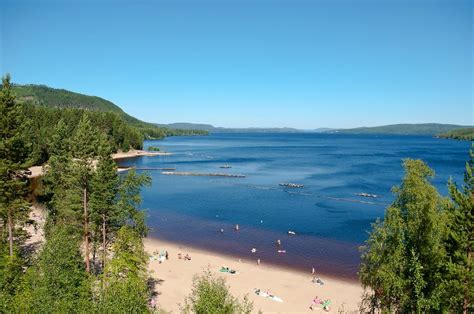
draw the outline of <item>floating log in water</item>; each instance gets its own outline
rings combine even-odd
[[[303,184],[287,183],[280,183],[279,185],[281,186],[293,188],[303,188],[304,186]]]
[[[153,170],[170,171],[174,171],[177,169],[175,168],[157,168],[143,167],[139,167],[141,168],[137,168],[137,170]]]
[[[377,198],[378,196],[378,195],[367,193],[357,193],[355,194],[362,197]]]
[[[204,176],[223,177],[241,178],[245,178],[247,176],[239,174],[219,173],[204,173],[184,172],[172,172],[164,171],[160,174],[167,175],[187,176]]]

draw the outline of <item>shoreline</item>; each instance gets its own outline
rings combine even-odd
[[[112,154],[112,158],[115,160],[131,158],[139,157],[144,156],[167,156],[172,155],[172,153],[166,152],[153,152],[142,150],[130,150],[127,152],[119,152]]]
[[[165,250],[169,252],[169,259],[161,264],[155,260],[149,260],[149,268],[152,276],[161,283],[156,287],[159,294],[157,303],[165,310],[175,312],[179,311],[179,303],[183,303],[185,298],[191,291],[193,275],[202,274],[205,269],[209,269],[213,275],[224,277],[231,292],[234,296],[241,298],[247,294],[249,298],[254,304],[254,312],[291,312],[308,313],[322,311],[320,307],[311,312],[309,308],[312,299],[316,296],[322,299],[330,299],[332,303],[330,307],[330,312],[337,312],[340,308],[347,312],[357,312],[363,291],[359,282],[333,276],[329,276],[316,272],[314,276],[319,277],[326,283],[322,286],[311,282],[313,276],[310,271],[306,272],[272,264],[268,264],[264,261],[259,265],[254,261],[225,254],[159,239],[155,237],[148,237],[144,239],[145,250],[150,254],[154,251]],[[270,292],[283,299],[283,304],[258,296],[254,292],[255,287]],[[236,275],[218,272],[223,265],[239,271]],[[178,259],[178,253],[191,255],[191,262]]]
[[[131,150],[127,152],[120,152],[112,154],[112,158],[114,161],[122,159],[134,158],[138,157],[147,156],[167,156],[172,155],[172,153],[166,152],[151,152],[143,150]],[[39,177],[43,175],[44,171],[43,169],[44,165],[39,166],[33,166],[28,169],[31,171],[31,174],[26,176],[30,179],[34,179]],[[128,171],[131,167],[121,167],[117,167],[118,172]]]

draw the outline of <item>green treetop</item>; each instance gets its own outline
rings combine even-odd
[[[16,102],[11,90],[10,79],[8,75],[2,79],[3,81],[2,88],[0,92],[0,217],[3,230],[8,229],[9,256],[13,258],[14,250],[14,246],[15,226],[25,221],[28,215],[29,205],[25,200],[26,195],[28,191],[28,180],[26,174],[29,165],[28,161],[30,152],[30,147],[25,139],[25,127],[28,122],[23,112],[23,107]],[[0,242],[4,243],[3,236]]]
[[[362,248],[361,266],[359,275],[363,286],[366,290],[363,302],[365,309],[410,312],[427,312],[440,309],[442,304],[441,296],[443,292],[440,285],[445,254],[443,243],[446,233],[446,216],[441,209],[443,202],[437,191],[430,183],[428,179],[434,175],[433,171],[420,160],[405,160],[404,165],[406,174],[400,187],[394,189],[396,198],[392,205],[386,211],[384,220],[376,222],[365,247]]]
[[[470,151],[470,159],[466,164],[466,168],[464,178],[464,185],[460,190],[452,180],[448,183],[449,193],[453,202],[448,206],[449,218],[449,236],[447,240],[447,246],[448,257],[446,281],[445,298],[448,303],[453,310],[465,313],[474,311],[472,304],[474,297],[474,278],[473,259],[472,254],[474,242],[474,153],[472,149]]]

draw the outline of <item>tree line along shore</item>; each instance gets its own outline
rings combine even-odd
[[[0,101],[0,312],[56,313],[107,312],[115,313],[156,312],[156,290],[147,268],[148,260],[143,241],[148,232],[144,212],[139,210],[141,188],[151,183],[149,175],[136,173],[133,169],[120,177],[111,154],[119,149],[142,148],[144,136],[112,114],[81,109],[42,108],[16,101],[8,75],[3,78]],[[472,259],[474,202],[474,154],[471,149],[466,166],[463,186],[448,181],[449,197],[442,197],[430,181],[435,174],[422,160],[404,160],[405,175],[400,185],[394,189],[395,200],[386,210],[384,219],[376,221],[368,239],[361,249],[360,281],[364,292],[359,303],[360,311],[413,312],[468,312],[473,310],[472,302],[474,294]],[[208,273],[195,279],[189,296],[184,301],[181,311],[192,313],[250,313],[254,305],[247,300],[233,298],[223,280]],[[39,250],[29,250],[27,243],[28,234],[23,227],[31,223],[28,167],[48,162],[48,170],[42,177],[42,190],[36,199],[46,207],[44,227],[45,240]]]

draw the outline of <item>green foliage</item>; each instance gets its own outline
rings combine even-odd
[[[149,148],[148,146],[148,151],[156,151],[157,152],[161,150],[159,148],[154,146],[150,146]]]
[[[361,266],[359,275],[363,286],[366,288],[364,302],[365,309],[410,312],[441,310],[442,306],[442,276],[444,268],[446,254],[444,244],[447,232],[446,227],[447,217],[442,208],[443,201],[434,187],[427,180],[434,175],[433,171],[420,160],[405,160],[404,165],[406,173],[401,186],[394,189],[396,198],[392,205],[387,209],[384,220],[376,222],[365,247],[362,248]]]
[[[12,258],[9,254],[8,245],[4,242],[0,242],[0,313],[6,312],[13,307],[13,301],[15,296],[18,292],[23,275],[24,262],[16,249]]]
[[[129,125],[116,113],[111,112],[89,111],[82,109],[70,108],[72,109],[61,109],[53,107],[44,107],[32,105],[25,105],[25,114],[31,123],[27,126],[28,140],[32,146],[33,155],[31,160],[36,164],[43,164],[54,154],[52,146],[59,141],[53,137],[57,132],[56,127],[61,120],[64,124],[61,135],[63,140],[62,146],[72,146],[71,138],[74,134],[79,123],[84,116],[87,116],[92,126],[96,132],[102,132],[106,134],[113,151],[115,152],[119,150],[128,151],[130,148],[141,149],[143,144],[143,137],[136,128]]]
[[[111,149],[105,134],[101,133],[99,137],[99,156],[95,171],[92,178],[91,185],[90,207],[92,220],[94,223],[94,233],[96,242],[102,242],[102,265],[105,265],[108,238],[110,238],[110,231],[115,231],[113,222],[117,215],[117,209],[120,209],[115,204],[119,186],[119,180],[117,172],[117,167],[111,156]]]
[[[26,171],[29,165],[30,146],[26,138],[26,127],[30,121],[25,117],[23,106],[15,102],[14,96],[12,93],[10,83],[10,77],[7,75],[3,80],[2,88],[0,92],[0,209],[1,235],[0,242],[5,241],[4,235],[6,228],[8,232],[10,256],[13,258],[15,231],[16,227],[26,221],[29,209],[29,205],[25,198],[28,192],[29,181],[26,175]]]
[[[200,276],[196,276],[193,281],[193,286],[191,294],[186,298],[183,313],[212,314],[251,313],[253,305],[246,297],[241,301],[232,296],[229,291],[224,279],[221,277],[216,277],[208,270]]]
[[[439,135],[439,137],[444,138],[456,139],[461,140],[467,140],[474,141],[474,128],[464,128],[460,129],[456,129]]]
[[[70,313],[83,312],[91,306],[91,292],[89,280],[84,270],[83,259],[80,252],[80,238],[69,228],[65,226],[56,226],[51,231],[35,265],[29,268],[24,278],[20,293],[16,295],[15,306],[16,312],[41,313]]]
[[[103,276],[103,284],[99,298],[98,306],[99,312],[112,313],[141,313],[148,312],[148,307],[147,302],[150,294],[147,283],[147,273],[146,269],[147,263],[147,256],[144,250],[141,236],[135,231],[131,227],[125,226],[118,231],[113,247],[113,258],[106,267]]]
[[[447,271],[445,280],[446,292],[445,298],[449,305],[449,307],[457,312],[462,312],[473,311],[472,300],[474,300],[474,287],[473,254],[472,252],[474,244],[474,152],[471,148],[470,155],[470,159],[466,164],[466,168],[464,178],[464,185],[460,190],[451,179],[448,184],[449,191],[452,201],[447,207],[449,215],[449,236],[446,243],[448,259],[447,266]]]
[[[144,173],[138,175],[135,169],[130,169],[124,177],[122,178],[118,193],[117,205],[121,210],[122,215],[118,219],[118,224],[121,225],[130,224],[142,237],[146,236],[148,229],[145,222],[145,213],[143,210],[139,210],[138,207],[141,203],[141,190],[143,186],[149,186],[151,183],[151,177]]]

